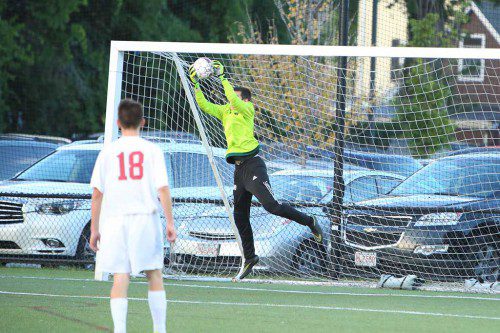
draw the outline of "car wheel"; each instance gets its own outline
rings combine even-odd
[[[88,224],[83,230],[78,243],[75,259],[86,263],[82,263],[82,267],[91,269],[95,260],[95,253],[90,247],[90,227]]]
[[[471,247],[472,273],[480,282],[493,282],[500,281],[500,240],[491,236],[480,236],[475,239],[475,245]]]
[[[305,276],[312,275],[317,275],[325,273],[326,269],[326,253],[323,248],[313,241],[307,240],[302,243],[299,247],[296,252],[294,263],[296,269],[299,275]]]

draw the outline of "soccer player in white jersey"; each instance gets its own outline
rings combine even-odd
[[[127,297],[130,275],[145,271],[149,283],[148,300],[154,326],[154,332],[166,333],[166,298],[163,283],[162,271],[164,258],[162,226],[159,215],[160,203],[167,221],[166,234],[168,242],[174,242],[176,238],[167,172],[163,152],[158,146],[139,137],[139,130],[145,124],[141,104],[127,99],[121,101],[118,108],[118,122],[122,135],[119,139],[104,148],[98,156],[91,180],[91,186],[93,187],[91,233],[90,246],[97,254],[97,270],[114,274],[110,303],[115,332],[126,332],[126,323],[128,303]]]

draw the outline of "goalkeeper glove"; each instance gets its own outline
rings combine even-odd
[[[189,68],[189,77],[195,89],[199,89],[200,85],[199,86],[199,81],[198,76],[194,67],[192,64]]]
[[[224,67],[221,62],[217,61],[213,61],[214,74],[221,79],[225,78],[224,77]]]

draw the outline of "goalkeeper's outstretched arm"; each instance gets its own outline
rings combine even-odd
[[[212,103],[207,100],[199,87],[195,88],[195,98],[201,110],[219,119],[220,121],[222,118],[222,110],[223,106]]]
[[[249,100],[243,100],[235,91],[235,90],[224,74],[224,66],[218,61],[214,61],[215,76],[216,74],[221,81],[224,91],[225,95],[231,106],[243,114],[247,116],[253,116],[254,110],[253,106],[249,103]]]

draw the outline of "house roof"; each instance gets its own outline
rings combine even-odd
[[[500,32],[500,5],[497,5],[489,1],[484,0],[478,3],[477,2],[477,6],[481,11],[485,17],[490,23],[497,32]]]
[[[473,1],[469,7],[466,12],[469,13],[471,9],[485,27],[492,35],[495,39],[498,44],[500,44],[500,6],[486,0],[483,0],[477,3]]]

